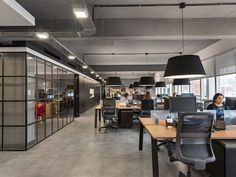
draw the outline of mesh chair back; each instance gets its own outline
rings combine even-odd
[[[214,115],[213,113],[201,112],[197,112],[199,113],[185,113],[179,116],[176,139],[176,150],[177,156],[179,160],[185,163],[190,163],[194,165],[195,169],[205,169],[205,167],[206,163],[211,162],[215,160],[215,157],[212,149],[211,138],[211,137]]]
[[[103,99],[103,103],[102,112],[103,118],[107,119],[111,119],[112,117],[116,116],[116,100],[111,98],[105,98],[107,99]]]
[[[204,103],[204,109],[206,110],[209,105],[213,103],[213,101],[211,100],[205,100]]]

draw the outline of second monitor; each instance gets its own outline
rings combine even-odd
[[[172,113],[177,113],[192,112],[196,112],[197,110],[196,101],[196,97],[170,97],[169,102],[169,111]]]

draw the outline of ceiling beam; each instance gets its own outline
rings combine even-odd
[[[125,72],[132,71],[165,71],[166,64],[157,64],[155,65],[90,65],[90,66],[94,71],[99,72],[112,72],[127,71]]]
[[[182,40],[182,34],[181,32],[182,28],[181,23],[181,19],[120,19],[104,19],[102,20],[95,20],[95,24],[97,31],[93,37],[115,37],[132,38],[143,37],[151,39],[168,40]],[[236,18],[215,18],[213,19],[184,19],[184,33],[185,39],[193,40],[208,39],[229,39],[236,38]]]

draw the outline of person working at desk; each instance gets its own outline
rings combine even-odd
[[[154,110],[154,101],[151,97],[150,92],[146,92],[144,99],[141,101],[141,116],[144,117],[150,117],[151,113],[151,110]]]
[[[215,110],[216,112],[216,118],[220,119],[222,118],[223,120],[224,116],[224,108],[223,103],[224,95],[220,93],[216,93],[213,98],[213,103],[208,106],[207,109],[208,110]]]
[[[129,103],[130,101],[128,98],[129,94],[127,93],[125,93],[124,96],[121,97],[121,101],[124,103]]]

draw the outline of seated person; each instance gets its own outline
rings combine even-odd
[[[121,97],[121,99],[122,103],[126,103],[127,104],[131,102],[128,98],[129,94],[127,93],[125,93],[124,96]]]
[[[213,98],[213,103],[208,106],[207,109],[208,110],[215,110],[216,112],[216,118],[219,119],[223,119],[224,117],[224,108],[223,103],[224,95],[220,93],[216,93]]]
[[[154,110],[154,101],[151,97],[150,92],[146,92],[146,94],[144,98],[141,102],[141,116],[145,116],[149,117],[151,114],[151,110]]]

